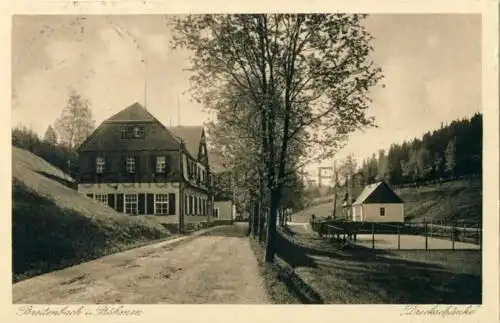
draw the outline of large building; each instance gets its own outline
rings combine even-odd
[[[135,103],[102,122],[78,149],[80,175],[78,191],[125,214],[134,215],[152,215],[164,217],[161,222],[178,223],[181,228],[187,223],[209,221],[213,220],[213,195],[211,191],[212,183],[204,127],[166,127],[142,106]]]

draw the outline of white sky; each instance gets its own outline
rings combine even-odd
[[[179,96],[180,117],[182,125],[198,125],[207,120],[208,115],[184,93],[188,87],[188,73],[182,70],[189,67],[188,53],[169,50],[170,35],[164,16],[91,16],[77,24],[72,23],[75,17],[53,16],[16,16],[13,21],[13,56],[12,68],[13,98],[12,125],[23,123],[42,135],[59,115],[72,87],[92,102],[95,119],[98,123],[134,102],[144,103],[144,83],[147,79],[147,108],[163,123],[177,125],[177,96]],[[384,69],[386,89],[377,88],[372,92],[373,103],[369,114],[375,116],[379,128],[352,134],[348,145],[337,157],[353,152],[359,161],[382,149],[386,149],[392,144],[423,135],[426,131],[438,128],[442,122],[469,116],[481,110],[481,20],[479,15],[447,15],[401,14],[396,15],[372,15],[366,20],[367,27],[374,37],[374,59]],[[325,161],[323,165],[332,165],[331,161]],[[143,57],[148,64],[140,63]]]

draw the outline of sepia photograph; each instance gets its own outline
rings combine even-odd
[[[12,272],[12,304],[402,304],[483,305],[483,119],[482,16],[476,13],[276,13],[81,15],[12,15],[11,46]]]

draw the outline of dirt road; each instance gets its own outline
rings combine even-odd
[[[234,225],[218,227],[206,234],[176,245],[148,246],[112,255],[93,261],[23,281],[13,285],[13,303],[48,304],[68,304],[72,303],[87,304],[114,304],[118,303],[133,304],[155,304],[160,303],[181,304],[185,303],[198,304],[237,304],[264,304],[269,302],[258,269],[256,259],[250,248],[248,239],[245,235],[247,228],[243,223]]]

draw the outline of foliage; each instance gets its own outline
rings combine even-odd
[[[370,102],[369,91],[382,78],[381,69],[370,60],[371,37],[362,23],[364,15],[326,14],[238,14],[234,15],[193,15],[174,19],[173,26],[175,33],[173,40],[174,48],[182,47],[192,51],[192,88],[194,97],[208,108],[218,111],[219,135],[225,140],[219,140],[220,151],[234,161],[240,161],[247,166],[248,173],[256,174],[258,190],[262,200],[268,200],[268,235],[266,261],[273,261],[276,218],[283,198],[283,192],[290,177],[307,157],[322,158],[330,156],[343,146],[348,134],[358,129],[373,125],[373,120],[365,114]],[[233,148],[238,145],[242,146],[239,153]],[[263,194],[263,184],[267,192]]]
[[[41,140],[35,132],[23,125],[19,125],[12,129],[12,145],[19,148],[29,151],[45,160],[51,164],[72,176],[74,176],[78,173],[77,166],[77,155],[68,147],[63,144],[53,144],[48,140]]]
[[[57,144],[57,135],[52,125],[49,125],[44,135],[44,141],[50,144],[55,145]]]
[[[477,113],[469,119],[455,120],[446,126],[442,125],[440,129],[424,134],[422,138],[391,145],[387,155],[381,155],[377,158],[373,158],[363,161],[360,171],[365,174],[365,178],[371,178],[366,182],[371,182],[372,172],[371,165],[377,165],[379,169],[378,179],[384,179],[392,184],[397,185],[419,181],[436,180],[443,177],[469,175],[482,173],[481,163],[482,159],[482,115]],[[381,176],[380,169],[384,169],[385,176]]]

